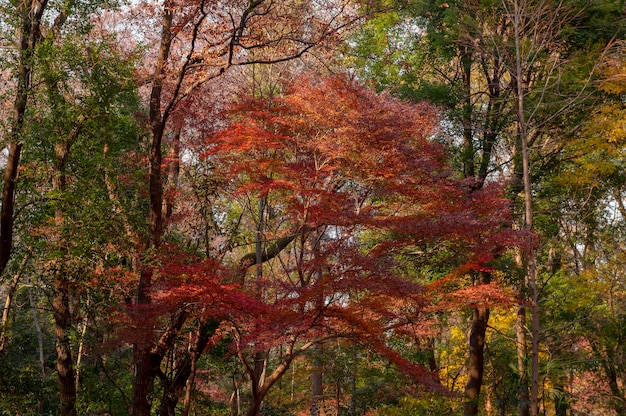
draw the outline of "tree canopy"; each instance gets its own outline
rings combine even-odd
[[[626,210],[623,198],[624,6],[620,1],[569,0],[409,1],[182,0],[119,2],[102,1],[0,0],[0,168],[3,173],[0,220],[0,413],[31,415],[388,415],[625,415],[623,233]]]

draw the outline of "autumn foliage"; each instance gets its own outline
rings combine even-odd
[[[489,269],[489,263],[509,246],[507,207],[496,183],[477,192],[468,181],[457,179],[446,164],[447,156],[444,147],[433,140],[438,131],[438,110],[427,104],[408,104],[384,94],[376,94],[345,77],[307,77],[285,88],[284,95],[267,98],[243,97],[225,113],[229,125],[206,139],[202,158],[214,167],[212,174],[221,194],[228,196],[220,204],[224,217],[235,211],[240,217],[242,243],[227,245],[213,258],[201,260],[196,255],[182,255],[168,247],[154,271],[150,304],[130,308],[136,318],[150,316],[150,322],[184,309],[186,317],[217,320],[233,341],[232,349],[254,378],[254,360],[248,356],[283,345],[283,364],[264,386],[260,386],[259,401],[297,356],[312,346],[335,338],[346,338],[383,355],[427,387],[440,389],[436,374],[404,358],[389,345],[388,336],[418,340],[432,333],[432,313],[478,302],[497,303],[507,298],[494,284],[469,290],[462,282],[462,275]],[[406,270],[412,254],[427,262],[429,247],[443,247],[451,253],[444,281],[461,283],[427,286],[434,277]]]

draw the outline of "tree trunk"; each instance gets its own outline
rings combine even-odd
[[[162,151],[161,147],[165,121],[161,112],[161,97],[165,67],[170,51],[171,43],[172,9],[165,3],[163,11],[161,42],[153,79],[149,107],[149,115],[151,132],[149,154],[149,193],[150,205],[147,248],[158,249],[163,231],[163,220],[162,216],[163,202],[163,187],[161,173]],[[135,367],[133,386],[133,400],[131,412],[132,416],[149,416],[151,412],[151,400],[150,396],[155,375],[155,370],[159,368],[160,362],[153,362],[159,357],[152,354],[151,346],[137,343],[133,347],[133,356]],[[140,275],[137,292],[137,304],[145,305],[150,303],[150,294],[151,280],[153,272],[150,266],[143,266]]]
[[[0,356],[3,352],[7,343],[7,338],[6,333],[9,328],[9,317],[14,297],[25,266],[31,254],[26,254],[23,259],[9,286],[5,300],[0,325]]]
[[[324,416],[323,391],[323,344],[317,344],[312,347],[312,362],[311,385],[311,397],[310,416]],[[317,232],[312,249],[313,256],[316,261],[321,258],[321,250],[320,246],[323,236],[323,232]],[[313,275],[313,283],[316,287],[322,285],[323,271],[321,266],[316,266]],[[315,300],[317,310],[322,311],[324,307],[324,290],[319,290]]]
[[[32,292],[32,287],[29,280],[29,301],[31,309],[33,316],[33,320],[35,328],[37,335],[38,345],[39,361],[42,377],[43,378],[47,378],[47,372],[45,356],[44,347],[44,338],[42,329],[40,324],[36,306],[35,298]]]
[[[255,416],[259,415],[260,410],[264,397],[261,397],[257,394],[253,394],[249,409],[247,413],[246,412],[246,416]]]
[[[312,348],[312,360],[311,383],[311,397],[310,416],[324,416],[323,391],[323,358],[322,360],[323,351],[321,345],[317,345]]]
[[[56,293],[52,303],[55,326],[55,334],[56,342],[58,382],[61,405],[61,416],[73,416],[77,415],[75,406],[76,402],[76,384],[75,375],[72,358],[71,345],[68,334],[71,322],[71,313],[69,303],[69,283],[65,275],[57,275],[55,278],[55,289]]]
[[[480,392],[483,380],[484,362],[485,336],[490,312],[488,308],[476,308],[474,311],[474,317],[470,331],[469,344],[468,381],[465,388],[464,416],[478,415]]]
[[[172,347],[180,330],[183,326],[188,318],[188,311],[181,310],[174,314],[171,318],[169,326],[163,330],[161,335],[156,342],[148,342],[144,344],[135,344],[134,348],[135,376],[133,388],[133,403],[131,411],[131,415],[139,415],[148,416],[151,414],[152,402],[152,389],[155,377],[160,371],[160,366],[166,354]],[[151,276],[146,276],[146,280],[150,282]]]
[[[522,306],[518,306],[516,328],[517,350],[517,365],[519,377],[519,402],[518,406],[519,412],[519,416],[529,416],[529,408],[530,403],[527,372],[526,365],[527,350],[526,323],[526,307]]]
[[[198,337],[195,343],[191,346],[190,351],[179,359],[174,372],[171,378],[163,383],[163,395],[160,407],[160,416],[174,416],[176,407],[183,392],[185,393],[184,400],[184,414],[189,414],[190,399],[194,381],[196,365],[201,354],[205,349],[210,339],[214,334],[219,322],[211,321],[200,325]]]
[[[70,289],[70,283],[63,267],[64,259],[60,259],[61,266],[54,271],[54,297],[52,303],[53,314],[55,326],[54,330],[56,342],[58,380],[61,404],[61,415],[76,416],[76,379],[73,362],[69,332],[71,328]],[[55,145],[55,171],[53,179],[53,190],[59,192],[65,192],[67,179],[65,173],[66,166],[69,155],[70,146],[69,142],[60,142]],[[56,232],[54,244],[63,257],[62,242],[64,238],[61,231],[65,215],[63,207],[58,205],[55,211],[55,218]],[[68,139],[72,140],[79,131],[75,130]]]
[[[149,345],[135,345],[134,350],[134,360],[135,364],[133,388],[133,397],[131,413],[134,416],[150,416],[151,410],[151,394],[155,371],[152,363]]]
[[[530,157],[528,146],[527,128],[525,114],[525,103],[524,99],[526,88],[523,83],[524,71],[522,67],[521,46],[522,21],[523,5],[518,4],[518,0],[514,0],[513,16],[514,20],[514,36],[516,65],[515,72],[517,107],[518,132],[522,150],[523,179],[524,187],[524,206],[525,210],[524,221],[524,228],[529,234],[533,232],[533,208]],[[525,251],[527,259],[527,279],[531,300],[532,331],[531,336],[531,369],[530,402],[530,416],[538,416],[539,362],[539,313],[538,290],[536,276],[536,257],[534,243],[529,235]]]
[[[17,88],[12,110],[12,121],[8,143],[8,154],[3,183],[0,212],[0,275],[4,270],[10,258],[13,242],[15,183],[20,162],[21,152],[23,146],[21,137],[24,126],[26,110],[32,82],[32,69],[35,48],[40,38],[40,30],[41,20],[47,4],[47,0],[32,0],[28,2],[20,2],[18,8],[19,18],[21,22],[19,37],[17,75],[16,83]]]
[[[164,201],[165,205],[164,209],[165,213],[165,218],[167,219],[171,217],[174,211],[175,206],[176,194],[179,185],[180,167],[180,158],[181,136],[182,126],[178,125],[175,129],[169,145],[167,157],[167,185],[168,191]]]

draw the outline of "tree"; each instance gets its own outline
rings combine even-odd
[[[574,374],[574,378],[584,384],[583,388],[574,387],[572,381],[564,397],[562,408],[571,406],[573,411],[587,411],[591,393],[600,398],[594,406],[599,409],[613,407],[616,413],[623,412],[623,394],[617,386],[620,376],[620,350],[615,342],[621,337],[621,310],[614,306],[623,282],[619,266],[621,253],[619,248],[623,230],[623,218],[621,192],[623,181],[619,152],[623,145],[623,130],[615,121],[621,119],[622,105],[617,97],[622,88],[620,65],[623,45],[617,43],[608,50],[598,72],[598,86],[606,95],[575,137],[563,149],[563,164],[541,185],[545,193],[556,194],[556,186],[565,200],[559,204],[559,234],[562,247],[558,254],[552,255],[553,275],[544,289],[548,294],[545,298],[551,308],[544,313],[542,325],[554,327],[560,331],[558,339],[549,339],[550,350],[557,351],[561,349],[580,360],[567,360],[561,368],[553,366],[552,371]],[[589,383],[581,381],[589,378]]]
[[[423,1],[380,19],[379,26],[370,25],[363,36],[362,47],[356,51],[364,60],[366,70],[378,84],[406,97],[426,97],[443,106],[451,126],[451,145],[458,148],[459,169],[466,176],[476,177],[478,187],[487,177],[507,176],[511,177],[510,194],[512,205],[523,219],[519,195],[523,188],[523,144],[514,134],[516,120],[520,120],[519,99],[524,101],[528,145],[532,152],[527,162],[535,164],[534,175],[539,176],[556,165],[563,140],[579,123],[575,116],[577,109],[592,107],[588,86],[593,68],[580,55],[597,53],[610,39],[605,30],[598,27],[598,21],[608,22],[615,18],[616,6],[592,2],[582,7],[577,3],[527,2],[515,21],[512,3],[502,2],[446,3]],[[476,414],[482,378],[485,332],[489,310],[476,310],[470,337],[466,414]],[[519,372],[521,379],[520,413],[526,415],[525,360],[525,308],[519,310]],[[517,82],[521,78],[525,91],[517,91]],[[380,58],[375,61],[366,59],[377,54]],[[525,294],[525,283],[519,286]],[[522,57],[517,66],[516,56]]]
[[[506,83],[507,69],[498,48],[511,33],[506,18],[497,4],[487,3],[444,3],[424,1],[392,13],[379,25],[366,29],[361,49],[357,49],[357,54],[367,59],[371,55],[383,55],[383,65],[360,61],[374,70],[373,81],[405,97],[415,99],[426,98],[443,107],[451,124],[451,136],[459,138],[458,163],[464,177],[473,179],[475,189],[480,189],[488,178],[502,174],[500,164],[502,157],[496,152],[503,141],[503,134],[511,121],[512,108],[509,100],[512,92]],[[469,341],[466,395],[466,414],[477,414],[480,391],[483,383],[484,353],[486,334],[490,312],[488,308],[476,308],[473,312]],[[474,280],[476,284],[490,283],[490,273],[477,273]],[[413,30],[412,25],[424,27],[423,32]],[[380,41],[373,44],[376,49],[372,50],[372,37]]]
[[[202,0],[192,4],[180,4],[174,1],[165,2],[160,13],[160,39],[153,69],[147,77],[149,85],[149,188],[150,210],[146,252],[158,251],[164,234],[163,212],[162,152],[163,138],[173,113],[183,100],[198,90],[200,86],[219,77],[237,66],[285,61],[299,57],[317,45],[337,37],[354,22],[362,18],[360,13],[353,14],[346,2],[330,2],[327,8],[318,8],[313,4],[294,1],[271,2],[263,0],[236,3]],[[135,345],[135,379],[132,411],[134,416],[147,415],[150,409],[149,392],[159,365],[185,320],[182,311],[179,319],[173,319],[177,324],[167,330],[169,334],[162,339],[165,344],[139,347]],[[136,301],[138,305],[150,304],[151,266],[142,267],[138,287]]]
[[[3,253],[0,268],[5,269],[14,241],[13,230],[19,217],[13,212],[16,195],[32,199],[28,203],[45,205],[43,221],[50,220],[55,225],[42,233],[48,240],[48,253],[37,260],[42,264],[43,275],[50,278],[57,353],[57,369],[61,405],[60,415],[76,415],[76,377],[69,336],[72,318],[72,284],[76,283],[77,271],[67,267],[76,257],[75,249],[80,243],[69,244],[69,235],[65,233],[78,218],[70,218],[68,207],[70,188],[94,178],[82,176],[77,180],[72,177],[73,169],[79,164],[71,159],[70,149],[103,134],[113,138],[109,143],[90,142],[91,150],[101,151],[120,137],[117,127],[128,128],[128,115],[136,110],[133,104],[134,85],[130,84],[129,68],[108,39],[94,37],[89,21],[79,19],[98,9],[98,4],[33,2],[16,6],[21,38],[20,54],[17,66],[17,99],[14,107],[8,151],[9,161],[5,173],[2,229]],[[39,189],[23,189],[21,195],[16,188],[16,175],[20,161],[26,157],[28,162],[51,174],[51,183],[39,182]],[[29,233],[45,225],[38,223],[31,223]],[[20,235],[20,243],[25,244],[33,235]],[[53,17],[49,22],[42,19],[46,13]],[[29,105],[38,108],[38,113],[29,109]],[[38,201],[37,194],[45,195]],[[77,256],[88,256],[84,251]],[[131,117],[131,129],[135,124]]]
[[[258,215],[254,199],[261,199],[279,228],[270,233],[267,252],[274,251],[271,247],[284,241],[296,244],[279,257],[286,276],[279,279],[263,275],[246,284],[250,291],[276,309],[260,323],[246,330],[246,338],[238,328],[236,338],[245,346],[260,335],[260,343],[272,346],[278,334],[285,334],[282,361],[256,388],[255,366],[238,350],[253,383],[253,403],[248,414],[256,414],[267,391],[284,373],[293,359],[311,346],[333,337],[347,337],[357,342],[366,342],[415,376],[424,378],[427,370],[408,363],[386,346],[381,338],[390,319],[397,334],[404,333],[403,326],[411,322],[415,325],[423,319],[420,304],[429,300],[411,298],[417,287],[404,276],[392,276],[395,256],[410,248],[440,241],[461,245],[467,254],[463,262],[470,268],[485,263],[508,244],[500,232],[487,239],[486,229],[499,229],[506,221],[506,210],[492,187],[476,193],[466,182],[451,178],[445,167],[445,154],[439,146],[426,140],[434,126],[434,114],[425,106],[412,107],[385,96],[375,96],[344,79],[319,80],[312,78],[293,86],[284,97],[275,97],[269,101],[248,99],[236,108],[234,125],[218,134],[216,144],[209,148],[207,156],[224,170],[225,184],[232,187],[232,200],[239,200],[251,215]],[[369,232],[381,233],[382,239],[364,246],[358,243]],[[412,309],[411,318],[402,316],[402,308]],[[447,198],[432,198],[443,192]],[[500,213],[487,215],[493,209]]]

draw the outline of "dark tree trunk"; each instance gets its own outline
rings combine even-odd
[[[311,399],[310,416],[321,416],[324,414],[323,405],[323,360],[322,358],[323,352],[321,344],[313,347],[312,352],[313,357],[312,360],[311,383]]]
[[[153,366],[150,359],[150,346],[134,346],[134,360],[135,364],[133,390],[133,397],[131,414],[134,416],[150,416],[151,406],[151,395],[154,376]]]
[[[71,323],[71,313],[69,305],[69,290],[67,278],[63,275],[58,275],[55,279],[55,286],[56,294],[53,301],[53,312],[55,324],[56,349],[57,355],[56,368],[57,366],[59,391],[61,404],[61,416],[76,416],[76,381],[70,342],[68,335]]]
[[[42,17],[47,5],[47,0],[32,0],[28,2],[21,2],[18,11],[21,22],[18,50],[19,55],[16,84],[17,88],[12,111],[12,121],[8,143],[8,155],[3,184],[0,212],[0,275],[4,270],[10,258],[13,244],[13,237],[15,185],[23,145],[21,138],[24,126],[26,110],[32,82],[32,68],[35,48],[40,38],[40,27]]]
[[[57,359],[56,363],[62,416],[76,416],[76,379],[72,357],[71,344],[68,334],[71,328],[70,289],[70,283],[63,267],[63,259],[61,259],[61,266],[59,270],[54,270],[54,287],[55,293],[52,304],[55,329]],[[65,192],[67,179],[65,172],[70,150],[70,143],[77,137],[79,126],[66,138],[67,142],[60,142],[55,145],[55,160],[54,164],[55,170],[53,180],[53,190],[59,192]],[[65,213],[64,209],[61,204],[55,210],[56,233],[54,237],[55,248],[59,253],[63,253],[62,242],[65,238],[61,230]],[[54,91],[57,86],[50,86]]]
[[[211,321],[201,325],[198,338],[193,346],[191,351],[180,360],[174,373],[170,380],[164,381],[163,392],[163,396],[160,407],[160,416],[175,416],[175,409],[188,382],[193,376],[193,369],[203,350],[204,351],[210,339],[219,325],[219,321]]]
[[[152,85],[149,107],[150,111],[149,115],[151,132],[149,154],[149,193],[150,205],[148,238],[147,247],[158,249],[163,231],[163,220],[162,216],[163,202],[163,189],[161,165],[162,159],[161,149],[165,123],[161,110],[161,96],[165,66],[169,56],[171,41],[172,10],[164,5],[162,24],[161,42]],[[140,344],[135,344],[133,348],[135,369],[133,385],[133,400],[131,412],[132,416],[149,416],[151,411],[151,393],[156,371],[159,367],[161,361],[155,362],[160,356],[154,354],[150,345]],[[140,275],[137,294],[137,304],[145,305],[150,303],[150,291],[152,272],[151,266],[143,266]]]
[[[474,317],[469,338],[469,348],[468,381],[465,388],[464,416],[478,415],[480,392],[483,380],[485,339],[486,331],[490,312],[488,308],[476,308],[474,311]]]
[[[167,219],[171,217],[174,211],[176,199],[175,196],[179,185],[180,167],[180,157],[181,135],[182,126],[177,126],[170,141],[167,157],[167,185],[168,191],[164,201],[165,205],[164,209],[165,213],[165,218]]]

